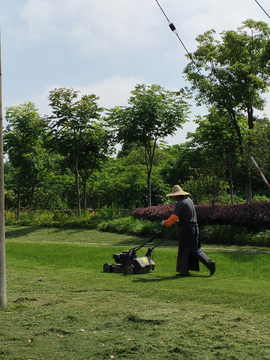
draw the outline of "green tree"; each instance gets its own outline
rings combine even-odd
[[[42,137],[48,125],[47,119],[41,118],[33,102],[28,102],[21,105],[7,108],[6,111],[6,119],[8,124],[4,133],[4,150],[15,172],[17,201],[17,220],[20,220],[21,195],[22,187],[27,175],[32,174],[35,178],[40,168],[40,159],[39,155],[42,148]],[[31,193],[33,193],[33,187]]]
[[[100,171],[108,159],[108,156],[112,154],[114,150],[113,147],[113,139],[109,130],[101,123],[96,123],[92,125],[92,129],[84,134],[84,138],[81,147],[79,166],[78,170],[81,181],[83,188],[83,205],[85,212],[87,208],[87,198],[86,194],[87,184],[94,171]]]
[[[64,157],[51,149],[52,142],[51,141],[51,133],[49,130],[44,139],[44,144],[45,150],[42,156],[43,167],[39,173],[36,183],[35,192],[35,197],[32,205],[37,209],[49,209],[53,210],[57,209],[64,210],[76,208],[76,198],[74,199],[74,190],[75,186],[74,175],[71,170],[63,166],[63,159]]]
[[[17,201],[17,197],[14,190],[16,189],[16,180],[13,175],[14,171],[12,164],[8,161],[4,161],[5,187],[5,209],[7,210],[16,208]]]
[[[245,176],[246,200],[252,201],[251,179],[248,169],[248,164],[244,161],[243,146],[243,138],[236,114],[240,111],[245,111],[247,115],[247,121],[249,129],[253,129],[254,125],[253,109],[263,110],[265,102],[262,96],[267,90],[269,85],[270,67],[270,30],[267,24],[263,22],[256,22],[252,20],[247,20],[243,24],[237,31],[228,31],[221,33],[221,41],[215,40],[213,36],[216,32],[212,29],[197,37],[197,40],[199,44],[197,49],[192,55],[192,60],[187,66],[184,71],[188,79],[192,85],[192,90],[197,91],[196,98],[198,105],[203,104],[214,106],[221,110],[224,109],[228,113],[236,131],[239,149],[242,157]]]
[[[139,161],[140,153],[137,149],[138,158],[134,155],[135,149],[134,152],[126,157],[116,158],[111,158],[101,170],[93,174],[94,181],[88,182],[88,194],[92,194],[90,200],[94,208],[100,208],[106,206],[112,206],[114,205],[126,209],[132,209],[136,207],[146,207],[148,203],[147,190],[147,180],[145,176],[145,165]],[[164,183],[159,173],[159,167],[153,167],[152,180],[152,205],[157,205],[163,203],[167,200],[166,195],[170,190],[171,188]],[[130,163],[131,157],[135,162]]]
[[[48,173],[44,173],[44,177],[37,183],[35,194],[36,193],[34,205],[36,209],[61,210],[67,210],[76,208],[76,198],[74,198],[74,191],[75,185],[74,174],[69,170],[62,171],[62,168],[57,169],[57,164],[55,164],[54,168],[48,169]]]
[[[227,169],[227,178],[229,181],[231,203],[234,203],[233,182],[233,167],[234,163],[239,162],[238,145],[235,130],[228,114],[225,110],[219,111],[217,108],[213,107],[209,109],[209,114],[205,116],[199,116],[193,121],[198,125],[196,129],[195,133],[188,133],[187,138],[191,140],[191,145],[195,148],[201,147],[203,154],[205,169],[213,172],[220,177],[220,179],[224,178],[225,169]],[[241,128],[241,132],[243,135],[247,131],[244,117],[240,114],[236,114],[239,125]]]
[[[228,187],[228,183],[215,174],[208,171],[204,173],[198,173],[196,179],[192,176],[185,184],[184,182],[184,187],[189,190],[196,204],[207,201],[209,203],[214,207],[216,202],[220,202],[222,196],[225,194]]]
[[[48,123],[48,119],[44,119],[46,123],[46,127],[43,132],[41,132],[37,140],[37,145],[33,149],[31,154],[31,158],[33,162],[33,165],[25,175],[25,180],[29,185],[31,192],[27,192],[25,197],[29,206],[30,210],[32,210],[34,202],[34,197],[36,194],[36,186],[45,175],[48,169],[48,152],[45,146],[45,141],[48,130],[47,129]]]
[[[170,188],[176,184],[182,184],[190,179],[190,177],[195,175],[194,170],[200,168],[204,161],[202,148],[198,146],[196,147],[192,146],[191,142],[186,142],[186,143],[178,145],[169,146],[163,150],[166,156],[166,160],[164,162],[161,166],[160,172],[164,182],[169,184]]]
[[[166,136],[175,134],[177,128],[181,128],[183,123],[187,120],[189,106],[186,100],[187,98],[184,91],[174,92],[166,90],[160,86],[156,85],[147,86],[143,84],[136,86],[128,102],[128,106],[124,107],[116,107],[110,111],[110,118],[112,127],[116,130],[116,138],[119,143],[124,144],[134,143],[139,147],[143,148],[145,163],[147,171],[148,206],[151,206],[151,176],[156,148],[158,141],[164,139]]]
[[[50,119],[54,120],[52,127],[53,148],[66,159],[66,164],[73,172],[75,176],[77,200],[77,207],[79,215],[81,210],[80,199],[79,172],[86,165],[84,163],[80,169],[80,164],[83,163],[82,157],[87,153],[83,150],[91,145],[91,139],[93,139],[101,113],[104,110],[96,104],[99,98],[94,94],[82,96],[80,100],[78,100],[78,91],[71,89],[59,88],[50,92],[49,99],[53,114]],[[99,147],[93,147],[93,150],[100,151]],[[92,162],[90,165],[94,166]]]

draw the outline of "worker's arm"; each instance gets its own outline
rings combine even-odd
[[[174,225],[179,219],[177,215],[173,214],[168,218],[168,219],[164,221],[164,225],[167,227]]]

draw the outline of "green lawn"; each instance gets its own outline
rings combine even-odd
[[[217,272],[211,278],[207,269],[202,264],[200,273],[193,272],[191,278],[176,278],[175,273],[177,250],[174,242],[169,241],[155,250],[156,269],[153,273],[126,276],[122,274],[104,273],[102,269],[105,262],[114,262],[112,254],[142,243],[146,239],[88,230],[72,230],[24,227],[6,227],[7,278],[7,288],[8,308],[0,310],[0,359],[153,359],[270,359],[270,278],[269,265],[270,255],[267,251],[259,249],[207,246],[203,247],[206,253],[217,262]],[[138,254],[144,255],[146,248]]]

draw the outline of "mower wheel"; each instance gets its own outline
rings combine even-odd
[[[106,273],[110,273],[112,270],[111,264],[107,263],[106,262],[103,266],[103,271]]]
[[[134,266],[131,264],[130,264],[126,266],[125,269],[125,273],[128,275],[132,275],[134,271]]]

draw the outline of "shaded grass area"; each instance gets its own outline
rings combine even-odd
[[[15,213],[7,211],[5,214],[6,224],[8,226],[44,227],[48,229],[54,228],[65,229],[72,229],[79,232],[86,230],[98,230],[103,232],[121,234],[127,234],[131,236],[150,236],[155,229],[161,230],[163,228],[160,221],[155,222],[149,220],[137,219],[120,209],[114,208],[108,208],[98,211],[82,212],[81,217],[74,212],[55,212],[45,211],[31,212],[27,211],[21,213],[21,220],[17,222]],[[258,230],[236,224],[232,225],[218,225],[218,223],[214,225],[204,224],[203,226],[199,221],[201,238],[202,242],[210,244],[216,244],[250,246],[261,246],[270,247],[270,230],[264,229],[257,216],[256,218]],[[164,218],[168,215],[163,214]],[[213,223],[212,219],[209,223]],[[178,237],[175,234],[174,238]]]
[[[68,229],[56,228],[49,228],[26,226],[6,226],[6,239],[14,241],[19,240],[23,235],[24,241],[33,242],[53,242],[79,244],[99,244],[122,245],[131,246],[143,244],[155,234],[153,229],[149,237],[105,232],[101,232],[96,230],[78,229],[66,228]],[[177,246],[177,239],[173,236],[165,240],[163,245],[168,246]],[[165,234],[166,236],[170,234],[175,235],[177,229],[170,229]]]
[[[113,261],[112,254],[123,250],[123,246],[144,240],[140,238],[111,235],[110,242],[94,233],[80,232],[80,244],[74,233],[67,231],[55,232],[51,228],[49,233],[44,233],[45,229],[29,229],[20,235],[19,228],[7,228],[7,272],[8,308],[0,311],[1,328],[0,333],[0,359],[178,359],[270,359],[270,312],[269,308],[270,294],[269,253],[257,251],[231,251],[231,249],[208,249],[207,254],[217,262],[217,272],[211,278],[207,269],[202,266],[200,273],[194,272],[190,278],[175,278],[176,247],[157,248],[155,254],[156,267],[154,272],[149,274],[126,276],[122,274],[103,273],[102,267],[105,262]]]

